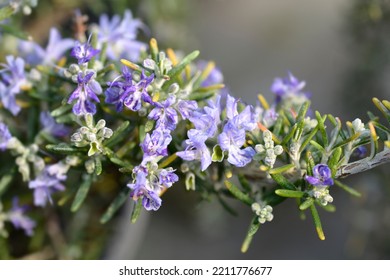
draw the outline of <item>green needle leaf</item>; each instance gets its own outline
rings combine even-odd
[[[185,57],[184,56],[183,60],[174,67],[168,72],[168,76],[172,78],[178,75],[183,71],[186,66],[199,56],[200,52],[197,50],[195,51],[194,51]]]
[[[302,212],[303,211],[312,206],[314,202],[314,199],[310,197],[308,198],[301,204],[300,204],[299,208]]]
[[[140,215],[142,208],[142,204],[139,198],[134,204],[134,206],[131,217],[131,222],[135,224],[138,219]]]
[[[15,168],[12,168],[10,172],[10,173],[7,174],[2,176],[0,180],[0,198],[2,195],[7,189],[12,182],[14,178]]]
[[[361,197],[361,193],[359,193],[359,192],[355,190],[343,183],[338,180],[335,180],[335,184],[342,189],[352,195],[357,197]]]
[[[270,175],[272,178],[277,184],[285,189],[292,190],[296,190],[296,189],[295,185],[288,181],[282,174],[278,173],[276,174],[270,174]]]
[[[229,181],[227,180],[225,180],[225,184],[227,188],[231,193],[231,194],[239,200],[248,205],[252,205],[254,201],[253,200],[253,199],[249,197],[249,195],[242,192],[239,188]]]
[[[130,124],[130,122],[129,121],[125,121],[116,129],[111,137],[105,141],[105,146],[110,147],[114,146],[116,144],[121,141],[124,137],[128,136],[128,131],[127,131]]]
[[[85,199],[91,186],[92,182],[92,176],[85,176],[84,180],[80,186],[78,190],[71,206],[71,210],[72,212],[76,212],[81,206]]]
[[[325,115],[323,119],[318,111],[315,112],[315,113],[318,123],[318,127],[322,136],[322,139],[325,147],[328,146],[328,139],[324,123],[326,119],[327,115],[326,117]]]
[[[100,221],[103,224],[107,223],[113,216],[124,203],[125,203],[129,196],[130,190],[130,188],[126,187],[122,189],[118,195],[110,205],[107,209],[106,211],[101,218]]]
[[[80,148],[71,146],[65,143],[61,143],[57,145],[51,145],[53,144],[47,145],[46,144],[46,148],[48,151],[60,154],[64,154],[68,155],[71,154],[82,153],[86,151],[85,149]]]
[[[337,167],[342,154],[342,150],[341,147],[335,148],[328,162],[328,165],[331,170],[332,176],[333,177],[334,177],[337,171]]]
[[[254,235],[258,230],[260,226],[260,224],[258,221],[258,216],[254,216],[249,227],[247,234],[245,238],[241,247],[241,251],[242,253],[246,253],[249,248],[250,245]]]
[[[318,236],[320,240],[325,240],[325,236],[323,231],[320,218],[317,210],[314,204],[313,203],[310,207],[311,212]]]
[[[292,162],[291,164],[289,164],[276,168],[272,168],[274,169],[269,170],[269,174],[276,174],[285,172],[292,168],[296,167],[295,166]]]
[[[290,190],[282,189],[279,189],[275,190],[275,193],[280,196],[290,198],[299,198],[303,197],[304,193],[305,192],[299,191]]]

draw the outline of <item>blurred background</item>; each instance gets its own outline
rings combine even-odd
[[[44,41],[52,24],[61,28],[64,34],[71,34],[71,16],[76,7],[90,16],[90,21],[96,22],[101,13],[122,15],[125,8],[130,8],[135,16],[142,19],[150,29],[150,34],[158,39],[161,46],[169,46],[186,51],[200,49],[202,59],[214,60],[224,74],[225,82],[231,93],[249,103],[255,103],[258,92],[263,94],[270,100],[274,99],[269,89],[274,77],[285,77],[290,70],[297,78],[307,81],[307,90],[312,93],[312,108],[323,113],[330,113],[344,121],[360,117],[363,121],[367,120],[366,110],[376,111],[371,104],[371,97],[390,98],[390,0],[335,0],[321,1],[299,0],[241,0],[168,0],[110,1],[40,0],[31,17],[21,20],[22,24],[35,39]],[[337,211],[332,214],[321,212],[326,241],[320,241],[317,237],[311,218],[301,220],[295,204],[288,202],[275,209],[275,219],[261,227],[247,253],[241,255],[240,247],[251,218],[250,210],[232,202],[232,206],[239,212],[239,217],[233,217],[222,208],[216,200],[202,201],[197,193],[189,193],[183,188],[177,187],[169,190],[164,196],[163,205],[157,213],[142,213],[140,220],[134,226],[129,219],[132,205],[126,205],[120,216],[103,231],[108,236],[102,241],[90,238],[91,245],[103,247],[95,257],[110,259],[390,259],[390,177],[387,165],[344,181],[364,194],[362,198],[353,198],[338,189],[331,191]]]

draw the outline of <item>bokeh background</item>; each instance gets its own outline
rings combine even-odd
[[[344,121],[358,117],[367,121],[366,110],[375,110],[370,101],[373,96],[390,99],[390,0],[330,0],[326,1],[290,0],[198,0],[80,1],[40,0],[39,5],[30,18],[21,20],[21,24],[37,40],[45,41],[50,27],[54,25],[71,34],[70,16],[76,7],[96,22],[100,13],[121,14],[128,7],[150,27],[150,34],[142,34],[146,38],[150,35],[157,38],[161,46],[169,46],[186,51],[199,49],[203,59],[214,60],[224,74],[225,82],[231,93],[249,103],[254,103],[259,92],[269,99],[273,98],[269,88],[275,76],[286,76],[288,70],[307,83],[307,88],[312,94],[312,107],[323,113],[330,113]],[[90,240],[91,244],[102,247],[99,257],[107,259],[390,259],[390,184],[389,165],[344,181],[362,192],[362,198],[353,198],[336,188],[332,193],[337,210],[336,214],[321,213],[326,240],[322,242],[318,239],[310,217],[302,221],[294,203],[286,203],[275,209],[275,220],[261,227],[247,253],[241,255],[240,247],[251,218],[251,211],[232,201],[232,205],[239,213],[239,217],[233,217],[222,208],[216,200],[202,201],[197,193],[188,193],[184,188],[176,187],[169,190],[164,196],[163,205],[157,213],[142,213],[140,220],[134,225],[129,222],[131,204],[126,205],[118,218],[109,225],[108,238],[103,241]]]

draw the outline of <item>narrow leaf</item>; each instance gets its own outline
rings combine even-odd
[[[92,182],[92,176],[86,176],[83,181],[78,190],[71,206],[71,210],[72,212],[76,212],[81,206],[85,199],[91,186]]]
[[[302,211],[303,211],[312,206],[314,202],[314,199],[310,197],[306,199],[303,203],[299,205],[299,209]]]
[[[218,200],[221,204],[224,209],[233,216],[238,216],[238,213],[231,207],[227,204],[221,196],[221,195],[218,194],[217,196]]]
[[[244,175],[240,174],[238,174],[238,179],[241,185],[245,190],[245,191],[249,193],[252,192],[252,188],[250,184],[247,179],[246,179]]]
[[[270,175],[272,178],[277,184],[285,189],[291,190],[295,190],[296,189],[295,185],[288,181],[282,174],[278,173],[276,174],[270,174]]]
[[[131,216],[131,222],[135,224],[138,219],[140,215],[142,207],[142,204],[139,198],[138,200],[134,202],[134,205],[133,210]]]
[[[308,101],[304,102],[300,109],[298,114],[297,121],[302,121],[305,117],[308,110],[310,106],[311,101]]]
[[[253,201],[252,198],[250,198],[248,194],[243,193],[239,188],[229,181],[227,180],[225,180],[225,184],[230,193],[239,200],[248,205],[252,205]]]
[[[165,167],[170,165],[171,163],[177,159],[177,155],[175,154],[173,154],[171,155],[162,162],[159,164],[159,168],[165,168]]]
[[[14,168],[10,173],[2,176],[0,180],[0,198],[14,179]]]
[[[258,221],[258,216],[254,216],[249,227],[247,234],[245,238],[241,247],[241,251],[242,253],[246,253],[249,248],[250,245],[254,235],[258,230],[260,226],[260,224]]]
[[[290,198],[299,198],[303,197],[304,193],[305,192],[299,191],[290,190],[282,189],[279,189],[275,190],[275,193],[280,196]]]
[[[328,139],[324,124],[325,120],[323,119],[318,111],[315,112],[315,113],[318,123],[318,127],[321,133],[323,142],[325,147],[328,146]]]
[[[322,153],[326,152],[325,151],[324,146],[323,148],[320,144],[313,140],[312,141],[311,139],[310,144]]]
[[[288,164],[280,167],[274,168],[269,170],[269,174],[276,174],[285,172],[292,168],[296,167],[295,166],[292,162],[291,164]]]
[[[378,99],[374,97],[372,100],[375,105],[383,114],[387,119],[390,123],[390,110],[388,109],[386,105],[382,104],[382,102]],[[389,103],[387,100],[386,102],[387,106]]]
[[[316,201],[316,204],[326,211],[329,212],[334,213],[336,211],[336,207],[332,204],[322,205],[320,202]]]
[[[30,40],[33,38],[26,33],[13,26],[6,24],[0,24],[0,28],[3,34],[6,33],[11,35],[17,38],[24,40]]]
[[[318,130],[318,126],[316,126],[309,134],[302,143],[299,150],[299,153],[301,153],[310,142],[312,139],[316,134]]]
[[[310,151],[309,150],[306,154],[307,168],[307,175],[312,176],[313,176],[313,169],[315,165],[315,163],[312,155]]]
[[[174,67],[168,72],[168,76],[172,78],[181,73],[187,65],[197,58],[200,52],[196,50],[184,57],[182,61],[181,61]]]
[[[71,146],[65,143],[61,143],[57,145],[46,145],[46,148],[48,151],[60,154],[66,154],[66,155],[78,153],[83,152],[87,151],[86,150],[81,148]]]
[[[151,38],[150,41],[150,46],[151,58],[155,61],[157,62],[158,56],[159,51],[158,46],[157,40],[155,38]]]
[[[110,161],[115,164],[122,167],[128,168],[132,168],[131,164],[119,158],[113,153],[107,153],[107,155]]]
[[[310,207],[311,212],[318,236],[320,240],[325,240],[325,236],[323,231],[320,218],[317,210],[314,204],[313,203]]]
[[[281,145],[284,145],[288,143],[288,142],[292,137],[294,135],[297,128],[297,124],[294,124],[293,128],[292,126],[289,132],[283,139]]]
[[[113,216],[118,210],[125,202],[128,199],[130,191],[130,188],[126,187],[122,189],[118,195],[110,205],[107,209],[106,211],[101,218],[100,221],[103,224],[107,223]]]
[[[214,96],[215,94],[215,92],[204,93],[198,92],[200,93],[192,93],[189,97],[189,99],[197,101],[204,100],[206,100]]]
[[[334,148],[342,147],[343,146],[351,142],[352,141],[356,140],[361,134],[360,132],[353,134],[352,136],[348,138],[334,146]]]
[[[331,170],[332,174],[332,177],[334,177],[337,171],[337,167],[342,154],[342,150],[341,147],[337,147],[339,148],[334,149],[332,154],[328,162],[328,165]]]
[[[335,180],[335,184],[342,189],[352,195],[357,197],[361,197],[361,193],[341,182],[339,180]]]
[[[52,117],[57,117],[62,115],[70,111],[72,107],[73,106],[69,104],[65,104],[67,105],[64,105],[52,111],[51,114]]]
[[[96,175],[100,175],[102,172],[102,163],[100,158],[99,157],[95,157],[95,171]]]
[[[130,123],[129,121],[125,121],[115,130],[113,134],[109,139],[105,141],[105,145],[108,147],[112,147],[113,146],[123,138],[121,137],[126,137],[126,133],[128,126],[129,128]]]

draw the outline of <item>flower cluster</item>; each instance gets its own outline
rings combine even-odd
[[[328,187],[333,185],[334,181],[332,177],[330,168],[325,164],[319,164],[313,167],[312,173],[313,171],[313,176],[306,175],[305,178],[306,181],[313,186],[313,189],[309,191],[309,195],[310,195],[316,199],[323,205],[325,206],[329,203],[333,202],[333,198],[329,193]]]
[[[273,168],[274,165],[277,157],[283,153],[283,149],[281,145],[278,145],[274,146],[274,142],[272,139],[272,134],[269,130],[265,130],[263,134],[264,144],[257,144],[255,147],[256,152],[263,158],[264,162],[269,168]]]
[[[83,126],[76,131],[71,137],[71,140],[76,147],[84,147],[89,146],[88,156],[92,156],[96,154],[105,153],[104,148],[103,140],[104,141],[112,136],[113,132],[110,128],[105,127],[107,122],[103,119],[98,121],[95,126],[93,120],[93,116],[90,114],[85,114],[85,120],[86,126]]]
[[[145,72],[142,72],[138,82],[135,82],[133,79],[132,74],[128,68],[124,66],[122,69],[122,75],[113,82],[108,83],[109,88],[105,92],[106,97],[105,102],[109,104],[113,104],[116,106],[116,110],[119,112],[123,110],[124,106],[129,109],[133,111],[139,111],[142,106],[142,102],[146,102],[150,104],[154,104],[150,96],[147,91],[148,86],[150,85],[154,78],[154,75],[146,76]],[[121,77],[121,80],[117,79]]]
[[[263,224],[268,221],[268,222],[272,221],[274,217],[272,213],[273,209],[270,205],[266,205],[262,206],[258,203],[256,202],[251,205],[252,212],[253,211],[258,217],[258,222],[261,224]]]

